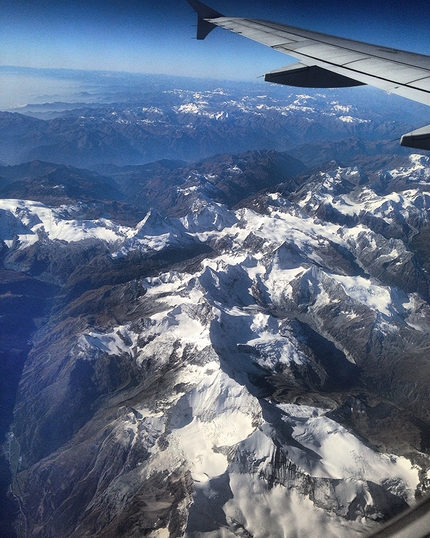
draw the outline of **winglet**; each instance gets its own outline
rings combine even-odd
[[[203,40],[216,26],[206,20],[221,17],[223,17],[223,15],[215,10],[196,0],[187,0],[190,5],[198,14],[197,35],[197,40]]]

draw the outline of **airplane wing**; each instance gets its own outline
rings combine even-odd
[[[264,80],[286,85],[319,88],[347,87],[367,84],[430,106],[430,57],[418,54],[333,36],[265,20],[226,17],[197,0],[187,0],[198,15],[197,39],[204,39],[215,27],[219,26],[301,60],[297,63],[266,73]],[[401,136],[401,145],[422,149],[430,149],[430,125]]]

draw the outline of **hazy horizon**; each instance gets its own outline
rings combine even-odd
[[[171,83],[177,79],[178,84],[182,84],[186,81],[194,81],[203,88],[219,83],[228,84],[257,84],[266,90],[268,85],[261,79],[239,81],[192,76],[146,73],[133,73],[124,71],[91,70],[59,68],[40,68],[17,66],[0,66],[0,111],[16,110],[22,107],[59,101],[71,103],[80,102],[89,103],[98,102],[103,95],[109,90],[116,96],[122,89],[127,92],[152,89],[161,85],[171,88]]]

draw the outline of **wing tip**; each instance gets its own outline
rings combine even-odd
[[[198,16],[197,31],[197,40],[203,40],[216,26],[205,19],[215,19],[213,18],[224,17],[221,13],[202,3],[197,0],[187,0],[191,7],[196,11]]]

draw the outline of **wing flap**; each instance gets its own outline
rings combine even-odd
[[[421,79],[429,75],[429,72],[423,69],[409,66],[401,63],[398,63],[374,57],[357,60],[342,66],[353,71],[359,71],[371,76],[380,77],[382,73],[384,79],[400,84],[408,84],[412,85],[415,80]]]
[[[302,46],[295,47],[292,50],[287,43],[273,48],[287,54],[295,52],[302,55],[306,58],[314,60],[318,57],[317,54],[324,54],[325,61],[335,64],[343,65],[355,61],[369,58],[368,55],[358,52],[337,47],[330,45],[316,45],[309,40],[307,42],[303,42]]]
[[[265,45],[272,47],[286,43],[295,43],[299,40],[298,36],[294,36],[293,34],[288,34],[288,32],[276,31],[276,28],[272,29],[267,28],[264,24],[256,24],[252,19],[239,19],[235,18],[221,17],[222,18],[210,19],[210,22],[225,29],[241,35]]]
[[[427,92],[430,94],[430,76],[425,77],[425,78],[414,82],[414,86]]]
[[[289,43],[273,47],[274,49],[297,58],[299,57],[305,63],[309,65],[317,65],[318,62],[337,67],[347,66],[352,62],[369,59],[369,55],[359,52],[325,44],[316,44],[308,39],[292,47]]]

